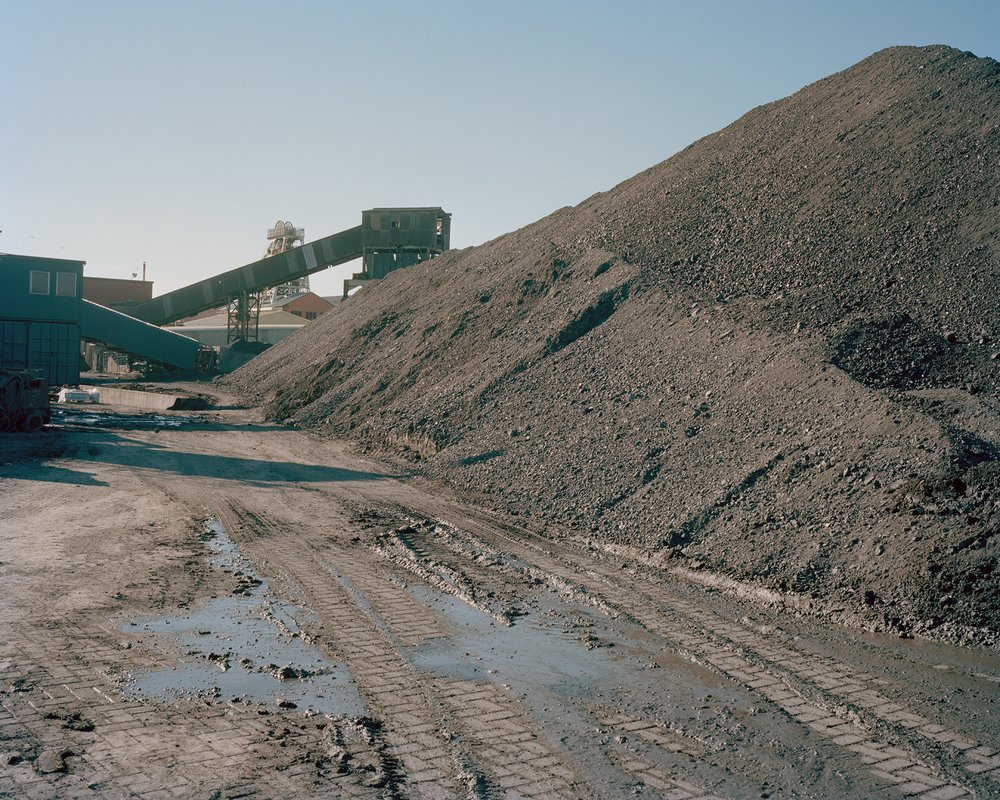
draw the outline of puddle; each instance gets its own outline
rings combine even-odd
[[[148,618],[121,625],[131,635],[155,638],[181,654],[175,667],[134,673],[122,688],[125,694],[131,698],[178,699],[200,697],[224,701],[242,700],[332,715],[362,716],[367,711],[346,666],[328,661],[302,633],[296,621],[304,616],[300,609],[277,598],[216,520],[210,520],[202,538],[215,554],[210,561],[213,566],[236,576],[238,583],[234,595],[213,599],[198,608],[167,617]]]
[[[647,631],[625,620],[610,620],[588,607],[560,604],[543,605],[509,628],[455,597],[427,587],[411,586],[409,590],[417,600],[438,611],[456,631],[449,637],[428,640],[412,649],[408,656],[419,670],[474,683],[490,683],[504,687],[548,726],[575,737],[593,728],[594,719],[586,709],[601,706],[642,714],[649,705],[658,704],[679,724],[689,724],[697,717],[724,707],[733,714],[748,714],[754,702],[746,692],[701,666],[651,640]]]
[[[142,412],[131,414],[121,414],[113,412],[100,412],[71,408],[60,408],[53,405],[50,426],[75,425],[97,428],[126,429],[165,428],[176,428],[199,421],[195,418],[182,415],[171,416]]]
[[[632,794],[634,779],[616,768],[595,768],[607,761],[607,749],[626,742],[632,735],[603,723],[603,714],[612,712],[646,718],[651,708],[659,709],[653,721],[691,752],[702,746],[684,733],[725,708],[729,720],[734,711],[745,715],[749,698],[734,687],[723,685],[717,676],[652,643],[643,630],[624,620],[610,620],[592,607],[577,604],[543,601],[528,614],[509,627],[453,596],[431,588],[412,585],[407,588],[417,600],[438,612],[455,631],[449,636],[427,640],[409,650],[407,656],[418,670],[446,678],[502,687],[552,740],[568,743],[573,759],[587,772],[593,796],[624,797]],[[679,766],[691,757],[685,752],[666,755],[668,765]]]
[[[580,685],[600,684],[611,678],[616,668],[616,661],[607,650],[588,650],[575,634],[564,631],[558,624],[548,624],[537,613],[511,627],[499,623],[478,609],[453,596],[426,587],[412,586],[408,589],[417,600],[441,613],[457,632],[447,639],[431,640],[417,647],[410,657],[419,668],[456,678],[476,682],[487,680],[508,685],[513,690],[523,692],[540,688],[570,694]]]

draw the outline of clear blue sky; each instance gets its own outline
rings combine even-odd
[[[453,214],[453,246],[462,247],[486,241],[624,180],[765,102],[781,98],[888,45],[941,43],[1000,59],[1000,1],[949,0],[730,1],[552,0],[382,2],[215,0],[0,0],[0,251],[87,260],[86,275],[128,277],[146,261],[158,294],[261,257],[267,228],[278,219],[294,221],[312,240],[360,223],[360,210],[377,206],[440,205]],[[313,276],[314,290],[338,294],[346,267]]]

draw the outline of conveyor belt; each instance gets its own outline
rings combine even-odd
[[[102,344],[109,348],[122,350],[132,355],[161,362],[182,369],[192,369],[195,365],[200,345],[196,340],[158,327],[125,314],[83,299],[80,318],[80,337],[85,340]]]
[[[285,283],[321,270],[360,258],[363,254],[364,238],[362,226],[358,226],[226,272],[138,304],[117,306],[119,310],[135,318],[157,325],[165,325],[206,310],[224,306],[245,292],[254,292]]]

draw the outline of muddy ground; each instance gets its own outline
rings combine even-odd
[[[524,520],[488,513],[426,477],[359,457],[346,444],[289,427],[264,423],[222,396],[215,410],[151,415],[97,407],[65,409],[39,436],[0,436],[0,797],[728,798],[993,797],[1000,795],[1000,657],[995,652],[857,632],[768,604],[768,598],[614,550],[525,528]]]

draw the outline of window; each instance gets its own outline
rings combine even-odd
[[[66,297],[76,297],[77,291],[76,273],[64,272],[58,272],[56,275],[56,295]]]
[[[49,284],[50,280],[50,273],[46,271],[38,271],[32,270],[30,273],[30,285],[29,290],[31,294],[48,295],[50,292]]]

